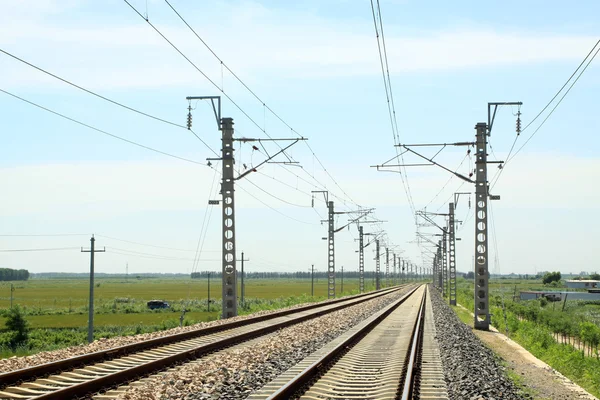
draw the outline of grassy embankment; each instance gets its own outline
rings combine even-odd
[[[563,312],[563,302],[548,303],[542,300],[518,301],[520,290],[560,290],[554,287],[544,286],[540,281],[522,280],[492,280],[490,284],[490,309],[493,325],[503,333],[507,332],[510,337],[528,350],[534,355],[596,396],[600,396],[600,361],[597,350],[600,339],[600,302],[578,301],[567,301]],[[462,279],[458,279],[457,302],[470,310],[474,308],[473,283]],[[586,355],[572,346],[555,340],[552,333],[563,334],[578,338],[596,348],[596,354]],[[472,315],[458,307],[454,308],[461,320],[471,326],[473,325]]]

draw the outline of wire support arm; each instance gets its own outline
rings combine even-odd
[[[457,172],[453,171],[446,167],[436,162],[432,159],[426,157],[409,148],[405,145],[400,145],[403,147],[407,150],[421,158],[424,159],[441,168],[463,180],[473,184],[476,182]]]
[[[286,150],[302,139],[291,139],[295,141],[294,142],[285,147],[262,162],[253,168],[246,171],[240,175],[236,178],[235,179],[236,181],[241,179],[250,173],[256,171],[258,167],[259,167],[265,164],[278,155],[285,152],[285,150]]]

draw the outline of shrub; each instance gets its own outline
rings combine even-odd
[[[23,312],[18,305],[8,311],[5,324],[6,328],[10,331],[12,331],[11,347],[15,348],[26,344],[28,339],[29,327]]]

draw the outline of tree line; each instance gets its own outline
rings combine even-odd
[[[0,281],[25,281],[29,279],[29,271],[24,269],[19,269],[19,270],[7,268],[0,268]]]
[[[311,279],[311,272],[298,271],[296,272],[244,272],[244,278],[255,279]],[[195,272],[191,273],[191,279],[207,279],[208,273],[210,272],[211,278],[220,279],[222,274],[221,272],[213,271],[204,271],[202,272]],[[353,271],[343,271],[344,278],[353,279],[359,279],[359,272],[355,270]],[[327,271],[319,271],[315,270],[314,275],[314,279],[325,279],[329,276]],[[364,270],[364,278],[367,279],[374,277],[375,271],[371,270]],[[342,275],[341,269],[337,269],[335,273],[337,279],[340,279]],[[385,279],[385,268],[380,271],[380,277]],[[393,271],[390,267],[390,279],[393,275]],[[400,278],[400,271],[397,269],[397,277]],[[238,276],[241,276],[241,271],[237,270]],[[402,276],[406,277],[407,275],[406,270]],[[417,274],[413,273],[410,277],[417,276]]]

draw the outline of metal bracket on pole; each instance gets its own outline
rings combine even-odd
[[[221,117],[221,96],[189,96],[185,99],[191,102],[191,100],[210,100],[211,102],[216,121],[219,130],[222,130]],[[188,129],[191,129],[191,104],[188,109],[189,109],[188,120]],[[217,105],[215,107],[215,100],[217,101]]]

